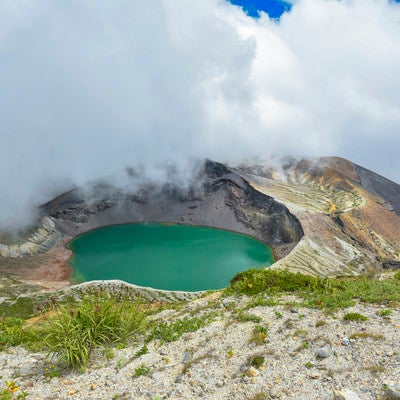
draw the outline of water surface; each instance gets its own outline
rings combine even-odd
[[[142,286],[147,286],[160,289],[192,291],[223,288],[229,284],[229,280],[238,272],[246,270],[250,267],[269,266],[273,261],[272,253],[269,247],[259,241],[244,235],[222,230],[204,227],[173,224],[145,223],[108,226],[88,232],[74,239],[70,245],[74,255],[70,263],[75,271],[75,275],[79,281],[119,279]]]

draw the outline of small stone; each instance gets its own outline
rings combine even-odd
[[[313,373],[309,376],[313,379],[316,380],[320,378],[320,374],[316,373]]]
[[[394,385],[390,385],[385,393],[385,399],[390,400],[396,400],[400,399],[400,383]]]
[[[190,353],[189,352],[185,352],[184,354],[183,361],[181,362],[185,363],[189,362],[191,359],[192,358]]]
[[[222,381],[218,381],[216,384],[216,386],[220,388],[224,386],[225,382],[221,380]]]
[[[181,374],[177,376],[175,380],[175,383],[182,383],[183,379],[183,375]]]
[[[341,340],[341,344],[344,346],[349,346],[350,344],[350,340],[346,337]]]
[[[353,391],[348,389],[344,389],[340,391],[338,390],[334,390],[333,394],[334,396],[334,400],[360,400],[360,397]]]
[[[316,358],[324,359],[325,358],[329,357],[332,351],[330,347],[331,346],[323,346],[325,347],[318,348],[315,353]]]
[[[291,308],[290,312],[293,313],[298,313],[298,309],[294,307],[292,308]]]

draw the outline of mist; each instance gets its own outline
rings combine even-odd
[[[127,167],[141,171],[142,179],[163,182],[169,179],[167,165],[175,165],[174,179],[183,184],[189,181],[194,167],[198,171],[198,161],[207,158],[223,162],[239,162],[244,159],[267,159],[281,155],[342,156],[399,182],[400,178],[400,76],[400,5],[384,0],[299,0],[276,22],[263,13],[259,19],[250,18],[240,8],[222,0],[153,0],[141,1],[71,0],[66,2],[47,0],[1,0],[0,6],[0,227],[6,229],[22,227],[30,221],[35,207],[67,189],[101,179],[124,186],[131,184],[124,178]]]

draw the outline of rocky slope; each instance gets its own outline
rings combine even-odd
[[[0,352],[0,368],[3,381],[13,382],[19,388],[15,395],[24,391],[29,392],[28,399],[48,400],[61,399],[132,399],[155,400],[164,399],[251,400],[293,399],[300,400],[360,400],[397,399],[400,394],[399,375],[400,370],[399,335],[400,314],[398,309],[392,309],[389,316],[384,306],[359,305],[329,314],[318,310],[298,307],[296,297],[284,297],[275,306],[257,305],[246,310],[252,317],[247,320],[239,318],[238,310],[250,306],[251,298],[221,297],[217,293],[191,302],[184,308],[163,311],[154,317],[160,321],[172,321],[183,318],[204,317],[212,311],[216,316],[214,321],[194,332],[189,332],[172,342],[153,340],[147,344],[147,349],[143,351],[143,342],[114,352],[107,360],[103,353],[94,354],[87,372],[61,372],[41,353],[29,353],[21,348],[11,348],[6,352]],[[343,321],[344,314],[352,312],[360,313],[367,321]]]
[[[267,194],[288,207],[291,213],[297,217],[301,223],[304,235],[293,251],[286,257],[275,264],[274,268],[288,268],[294,271],[327,276],[346,274],[356,274],[387,267],[395,267],[400,265],[400,214],[399,210],[400,186],[374,173],[343,159],[331,157],[314,160],[287,160],[279,169],[273,166],[265,165],[238,168],[234,171],[242,176],[257,190]]]
[[[264,294],[256,299],[243,296],[223,297],[218,291],[154,315],[158,322],[213,315],[213,320],[195,332],[186,333],[174,342],[151,339],[145,352],[141,341],[121,350],[114,349],[112,358],[95,353],[88,370],[83,373],[56,370],[44,353],[30,353],[19,347],[0,352],[1,387],[17,399],[24,389],[30,399],[206,399],[257,400],[274,399],[371,400],[400,398],[399,311],[395,304],[370,305],[360,304],[330,313],[302,307],[299,298],[292,296],[271,299]],[[316,275],[356,274],[400,265],[399,185],[347,161],[335,157],[315,160],[286,160],[280,167],[267,165],[231,167],[209,162],[199,187],[183,192],[170,187],[159,189],[148,187],[137,193],[128,195],[103,186],[97,188],[96,196],[87,197],[78,189],[65,193],[42,207],[43,225],[16,244],[5,244],[0,247],[0,274],[16,276],[0,278],[0,304],[26,298],[39,287],[54,288],[69,285],[68,251],[64,244],[76,234],[106,224],[152,220],[199,224],[231,229],[253,235],[269,243],[280,258],[273,268],[284,268]],[[189,300],[189,296],[173,292],[161,293],[141,288],[142,295],[160,301]],[[351,311],[367,317],[366,321],[344,321],[343,316]],[[109,285],[122,285],[118,281]]]

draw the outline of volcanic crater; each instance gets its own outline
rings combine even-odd
[[[1,245],[2,260],[14,258],[7,266],[0,261],[0,272],[7,272],[31,280],[48,287],[61,286],[68,283],[71,273],[68,263],[71,253],[66,244],[75,236],[94,229],[110,225],[143,222],[162,222],[204,226],[228,230],[248,235],[260,240],[272,247],[275,259],[280,259],[288,255],[304,235],[300,222],[286,207],[269,196],[261,193],[248,184],[246,180],[227,167],[219,163],[207,161],[202,174],[194,185],[184,190],[169,184],[161,186],[144,185],[133,194],[116,190],[109,185],[97,185],[92,191],[90,198],[77,188],[63,194],[40,207],[42,226],[22,243],[13,245]],[[20,256],[31,262],[29,267],[22,261]]]
[[[18,243],[0,244],[0,274],[22,278],[42,287],[53,288],[71,285],[71,269],[68,263],[71,253],[66,244],[76,236],[93,229],[110,225],[143,222],[166,222],[223,229],[249,235],[272,247],[276,262],[269,268],[280,268],[320,276],[355,275],[386,268],[400,268],[400,185],[347,160],[335,157],[313,159],[288,158],[279,165],[259,164],[231,167],[212,161],[205,162],[204,170],[189,188],[182,188],[171,184],[157,185],[143,184],[133,192],[118,190],[110,184],[99,184],[91,188],[90,194],[78,187],[59,196],[40,207],[40,225]]]

